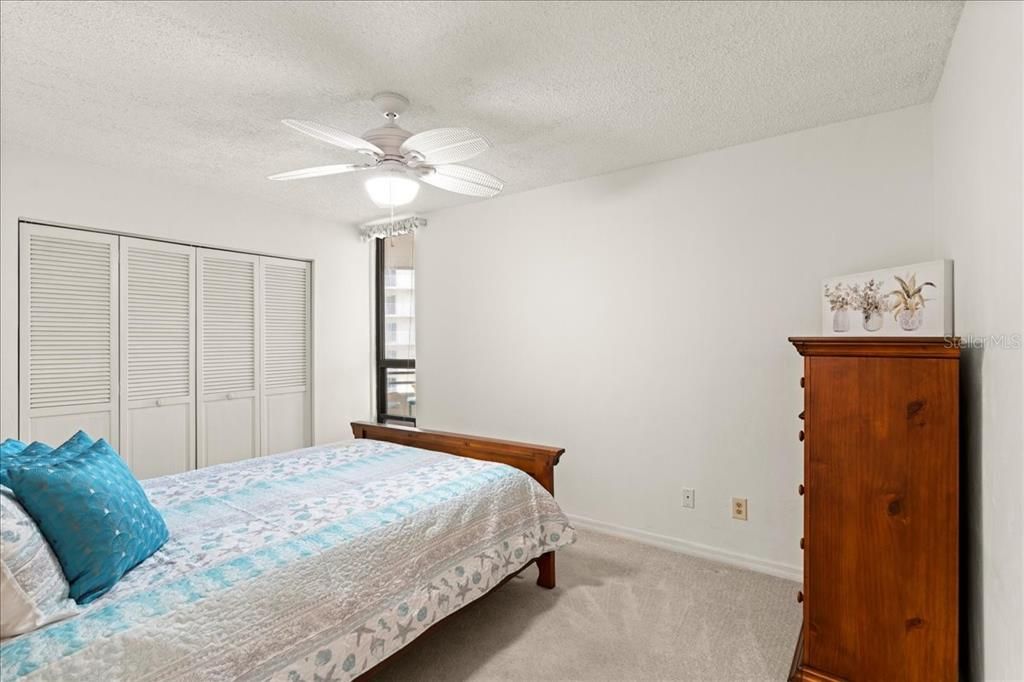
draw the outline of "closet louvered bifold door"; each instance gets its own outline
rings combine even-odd
[[[121,453],[138,478],[148,478],[182,472],[194,468],[196,435],[195,372],[195,248],[188,246],[122,236],[120,240],[121,314]]]
[[[81,428],[95,438],[103,437],[116,447],[118,443],[118,279],[117,236],[27,223],[20,223],[19,362],[20,393],[19,398],[20,438],[26,441],[39,440],[57,446]]]
[[[198,411],[198,465],[205,466],[256,457],[260,452],[260,324],[258,283],[259,256],[200,248],[197,252],[198,284]]]
[[[263,385],[261,422],[263,454],[275,454],[311,445],[310,324],[310,266],[308,262],[266,257],[260,257],[262,313],[262,371]]]

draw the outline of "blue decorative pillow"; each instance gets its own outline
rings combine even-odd
[[[70,438],[58,447],[54,449],[46,456],[52,461],[61,461],[69,459],[79,455],[87,450],[94,444],[94,440],[87,434],[83,431],[79,430]]]
[[[94,442],[85,432],[80,430],[64,443],[55,449],[45,443],[37,441],[25,447],[19,452],[4,456],[0,462],[0,485],[11,487],[7,473],[8,469],[14,466],[45,466],[55,462],[62,461],[75,457],[90,448]]]
[[[18,440],[9,438],[0,443],[0,485],[6,485],[3,473],[9,463],[13,461],[13,458],[21,454],[28,446],[24,443]]]
[[[56,448],[40,441],[34,441],[26,447],[18,456],[30,460],[50,454]]]
[[[7,469],[11,466],[21,461],[20,459],[24,452],[31,447],[22,442],[15,439],[6,439],[0,446],[0,485],[10,488],[10,482],[7,476]],[[52,448],[42,443],[37,444],[46,448],[46,452],[52,451]]]
[[[5,472],[9,463],[28,446],[19,440],[9,438],[0,443],[0,486],[9,486]]]
[[[5,458],[9,455],[17,455],[27,447],[27,444],[15,439],[9,438],[0,443],[0,458]]]
[[[70,586],[70,596],[80,604],[89,603],[110,590],[123,575],[159,549],[169,537],[166,525],[120,457],[105,440],[101,439],[77,457],[43,466],[33,465],[11,467],[8,472],[12,489],[23,507],[34,519],[56,555]]]

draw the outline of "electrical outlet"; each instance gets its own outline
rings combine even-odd
[[[695,493],[694,489],[690,488],[684,488],[682,492],[682,506],[685,508],[695,508]]]
[[[747,498],[732,498],[732,518],[746,521],[748,517]]]

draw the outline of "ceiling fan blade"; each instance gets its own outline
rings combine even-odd
[[[281,122],[293,129],[320,140],[347,150],[354,151],[365,154],[383,156],[384,152],[377,146],[365,140],[335,128],[311,121],[286,119]]]
[[[503,182],[494,176],[482,171],[470,167],[458,165],[441,165],[435,167],[423,175],[421,179],[425,182],[436,187],[452,192],[471,196],[486,197],[492,197],[500,193],[503,187]]]
[[[490,143],[483,137],[468,128],[438,128],[415,134],[408,138],[400,147],[401,154],[414,154],[421,158],[424,163],[431,165],[456,163],[467,160],[490,148]]]
[[[370,164],[335,164],[308,168],[287,172],[279,173],[267,177],[271,180],[291,180],[318,177],[375,168],[377,166]]]

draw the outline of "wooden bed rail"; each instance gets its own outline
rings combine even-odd
[[[448,453],[475,459],[501,463],[520,469],[535,479],[550,493],[554,496],[554,468],[564,452],[563,448],[531,444],[483,437],[361,421],[351,423],[355,438],[365,438],[395,443],[430,450]]]

